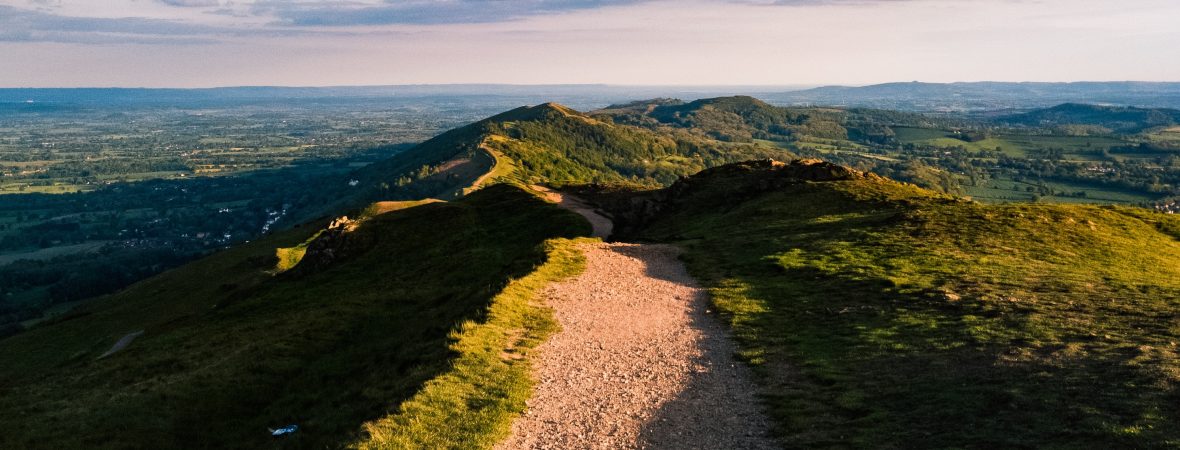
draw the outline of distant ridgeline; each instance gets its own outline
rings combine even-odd
[[[1099,104],[1130,105],[1154,108],[1180,108],[1180,82],[1083,82],[1063,83],[1041,82],[970,82],[948,83],[896,82],[857,87],[843,86],[830,86],[787,92],[766,94],[763,98],[774,103],[792,105],[826,105],[846,107],[864,107],[929,112],[969,112],[1039,108],[1070,102],[1079,102]]]
[[[582,113],[554,103],[518,108],[454,130],[350,174],[350,189],[323,207],[321,218],[208,256],[0,340],[0,448],[215,448],[234,447],[487,448],[506,433],[531,391],[527,356],[555,327],[547,309],[532,298],[546,283],[578,271],[580,260],[568,239],[590,234],[586,220],[541,199],[529,186],[542,183],[576,192],[614,218],[618,238],[676,244],[741,343],[741,357],[754,366],[782,441],[788,448],[1006,448],[1017,447],[1164,448],[1180,441],[1179,357],[1180,219],[1137,207],[975,202],[954,193],[963,192],[993,201],[1053,199],[1105,203],[1145,203],[1176,192],[1180,174],[1172,164],[1171,126],[1155,112],[1112,110],[1115,122],[1087,118],[1086,130],[1063,130],[1060,120],[1080,120],[1071,105],[1058,113],[1000,118],[936,117],[880,110],[776,107],[746,96],[688,102],[661,98]],[[277,439],[266,431],[294,424],[297,431]],[[1107,127],[1130,119],[1147,126]]]

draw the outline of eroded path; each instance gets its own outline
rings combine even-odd
[[[606,238],[609,237],[613,230],[613,222],[608,218],[598,213],[594,208],[577,197],[556,191],[543,186],[534,185],[530,188],[543,194],[546,199],[580,215],[587,219],[592,225],[592,237]]]
[[[513,424],[512,435],[497,449],[581,449],[664,448],[668,449],[777,448],[768,435],[768,421],[760,411],[748,369],[734,360],[735,345],[728,339],[722,324],[708,313],[705,294],[686,272],[672,246],[598,243],[583,245],[588,267],[581,276],[549,287],[545,295],[563,329],[540,347],[533,366],[539,383],[526,413]]]

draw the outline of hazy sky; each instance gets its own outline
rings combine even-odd
[[[1180,81],[1180,0],[391,0],[0,0],[0,86],[105,86],[354,85],[436,83],[766,84],[862,84],[890,81],[1026,81],[1129,80]]]

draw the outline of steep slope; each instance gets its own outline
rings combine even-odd
[[[545,258],[539,244],[548,239],[589,233],[584,220],[513,186],[488,187],[455,202],[427,204],[377,215],[334,239],[335,246],[309,246],[304,260],[315,270],[293,270],[274,276],[275,249],[301,243],[321,227],[308,226],[221,253],[133,286],[128,290],[86,306],[67,318],[0,341],[0,448],[257,448],[269,446],[336,447],[360,438],[363,422],[381,417],[446,369],[454,355],[448,347],[450,334],[464,321],[481,321],[491,299],[509,279],[527,274]],[[288,440],[272,440],[266,428],[298,423],[300,431]],[[121,337],[136,336],[125,348],[103,357]]]
[[[619,229],[633,239],[679,243],[692,271],[705,285],[743,343],[743,357],[757,366],[784,440],[792,448],[1147,448],[1172,446],[1180,440],[1180,413],[1176,318],[1180,310],[1180,219],[1133,208],[1046,205],[980,205],[819,162],[755,162],[715,168],[654,193],[602,193],[597,201],[619,217],[629,217],[632,226]]]

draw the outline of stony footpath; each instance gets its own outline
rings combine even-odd
[[[500,449],[765,449],[778,447],[768,434],[769,422],[760,410],[748,368],[734,360],[735,347],[722,324],[709,313],[706,294],[686,272],[673,246],[609,243],[583,244],[588,268],[576,278],[550,286],[544,294],[563,329],[540,347],[533,364],[538,385],[525,414],[514,423],[511,436],[495,448]]]

